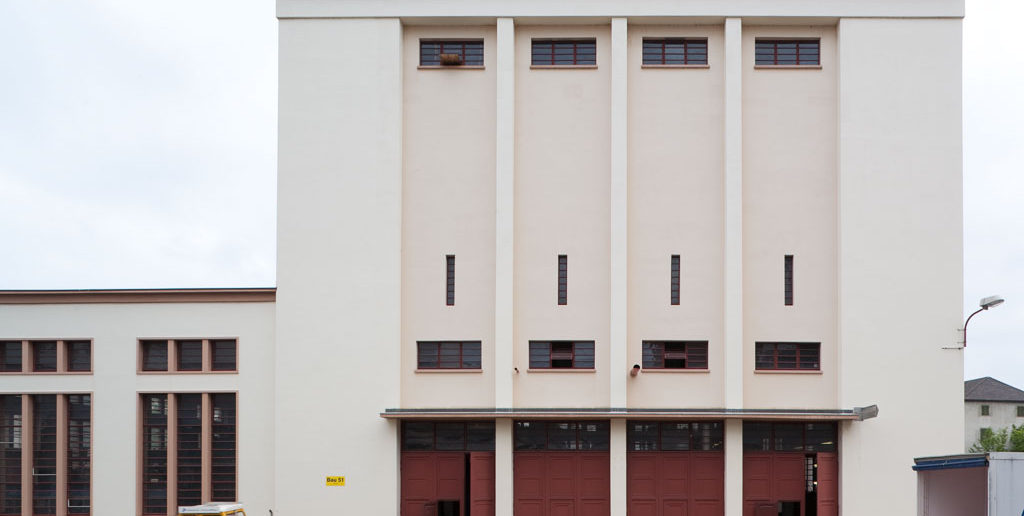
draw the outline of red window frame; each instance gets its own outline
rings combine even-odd
[[[685,369],[708,370],[708,341],[679,341],[645,340],[642,344],[643,369]],[[685,367],[669,367],[665,365],[666,360],[685,360]],[[682,346],[682,350],[677,349],[669,350],[669,346],[676,348]]]
[[[596,38],[577,38],[575,39],[532,39],[531,44],[531,66],[596,66]],[[560,45],[571,45],[572,53],[572,59],[568,62],[560,58],[561,54],[556,51]]]
[[[595,368],[595,341],[529,341],[529,369],[586,369],[591,370]],[[556,360],[561,361],[569,361],[571,365],[567,367],[554,365]],[[581,344],[589,345],[589,351],[585,353]],[[541,359],[546,353],[547,359],[545,364]],[[546,345],[547,352],[542,350]],[[559,350],[555,351],[557,345]]]
[[[820,343],[804,342],[755,342],[755,370],[810,371],[821,371]],[[780,363],[779,356],[779,346],[795,346],[795,353],[792,361],[788,360]],[[770,352],[771,364],[762,363],[762,357],[767,357]],[[813,367],[803,367],[805,360],[809,362],[813,360]],[[792,366],[787,365],[791,362]]]
[[[479,370],[482,366],[482,346],[481,341],[417,341],[417,369],[424,370]],[[457,366],[453,367],[442,367],[443,362],[451,362],[448,358],[442,360],[443,354],[442,352],[444,345],[458,345],[459,352]],[[476,365],[467,365],[467,358],[471,360],[475,357]],[[435,346],[434,352],[423,349],[428,346]],[[425,358],[433,358],[432,362],[422,360]],[[471,346],[468,351],[466,345]]]
[[[480,67],[484,66],[484,39],[452,39],[448,40],[428,39],[420,39],[420,67],[457,67],[461,66]],[[442,56],[458,56],[457,60],[453,57],[447,58]]]
[[[688,66],[692,65],[699,66],[708,64],[708,38],[643,38],[642,47],[642,61],[645,66]],[[682,45],[682,52],[675,54],[669,51],[669,45]],[[680,55],[682,62],[671,57],[672,55]]]
[[[820,38],[796,39],[765,39],[757,38],[755,42],[755,66],[820,66]],[[780,55],[788,56],[790,54],[780,54],[779,49],[780,45],[794,45],[793,61],[784,58],[780,63]]]

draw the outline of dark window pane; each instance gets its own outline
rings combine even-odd
[[[529,356],[530,368],[550,368],[550,348],[551,344],[549,342],[535,341],[531,341],[529,344]]]
[[[532,41],[532,65],[596,65],[596,42],[593,38],[581,40],[552,40],[536,39]]]
[[[0,343],[0,352],[2,352],[2,360],[0,360],[0,371],[7,372],[22,372],[22,341],[4,341]]]
[[[442,342],[440,345],[440,367],[449,369],[460,368],[461,364],[461,343],[455,342]]]
[[[439,343],[433,342],[417,342],[417,367],[420,369],[433,369],[438,368],[440,363],[438,355]]]
[[[609,433],[610,424],[606,421],[600,421],[596,422],[584,422],[578,423],[579,431],[579,449],[586,451],[605,451],[609,449],[610,436]]]
[[[473,422],[467,424],[467,442],[466,449],[470,451],[494,451],[495,447],[495,426],[493,422]]]
[[[693,449],[705,451],[719,451],[723,450],[724,430],[722,423],[714,422],[716,423],[696,423],[692,425],[693,433]]]
[[[161,341],[150,340],[152,341],[142,341],[141,345],[143,354],[142,361],[142,367],[143,371],[167,371],[168,365],[168,358],[167,341],[159,340]]]
[[[455,302],[455,255],[446,255],[446,305],[450,306],[454,306]]]
[[[32,343],[33,357],[33,371],[40,372],[55,372],[57,369],[57,341],[39,341]]]
[[[659,449],[658,443],[659,439],[658,434],[658,428],[659,424],[655,422],[629,422],[628,427],[629,451],[655,451]]]
[[[806,432],[806,451],[825,452],[832,452],[836,451],[836,428],[834,424],[830,423],[808,423],[805,428]]]
[[[797,423],[779,423],[774,425],[775,440],[774,447],[775,451],[803,451],[803,435],[804,425]]]
[[[0,395],[0,456],[2,460],[0,464],[0,514],[10,514],[21,515],[22,479],[21,475],[23,455],[22,443],[23,439],[22,399],[20,395]]]
[[[574,343],[574,362],[573,367],[577,368],[588,369],[594,368],[594,341],[582,341]]]
[[[237,439],[236,416],[236,396],[232,393],[217,393],[209,395],[212,415],[211,434],[211,468],[210,491],[212,500],[224,500],[231,501],[236,500],[237,471],[236,464]]]
[[[664,343],[660,341],[642,341],[642,359],[644,368],[660,368],[664,367]]]
[[[755,369],[775,369],[775,347],[773,343],[756,343],[755,356]]]
[[[91,370],[91,342],[87,341],[72,341],[66,342],[67,364],[68,371],[81,372],[86,372]]]
[[[661,444],[664,451],[685,451],[690,449],[690,441],[691,439],[689,423],[663,423],[661,428],[662,434]]]
[[[168,419],[166,394],[148,394],[143,396],[143,462],[142,466],[143,514],[167,514],[167,429]]]
[[[33,407],[32,448],[32,510],[34,515],[56,515],[56,496],[57,492],[56,481],[58,472],[57,461],[57,420],[56,395],[33,395],[31,399]],[[56,343],[54,343],[54,354],[56,354]]]
[[[514,442],[515,450],[542,450],[546,449],[546,426],[544,422],[536,421],[516,421],[514,431]]]
[[[91,396],[87,394],[67,395],[67,415],[66,482],[65,493],[68,505],[68,514],[89,514],[90,498],[91,462],[90,458],[91,442]]]
[[[466,446],[466,437],[465,435],[466,427],[464,423],[436,423],[435,427],[436,437],[436,449],[446,451],[461,450],[465,450]]]
[[[196,505],[201,503],[202,479],[201,433],[202,423],[202,394],[178,394],[177,399],[177,473],[178,505]]]
[[[462,368],[467,369],[481,369],[481,344],[478,340],[474,342],[466,342],[462,343]]]
[[[180,371],[201,371],[203,366],[202,361],[202,341],[198,340],[185,340],[176,342],[177,360],[178,360],[177,369]]]
[[[236,357],[237,343],[235,340],[212,340],[210,345],[212,356],[211,362],[213,371],[233,371],[237,369],[237,361]]]
[[[573,422],[547,422],[548,444],[548,449],[555,450],[576,450],[578,445],[577,436],[577,424]]]
[[[771,441],[771,423],[759,422],[743,422],[743,449],[749,451],[771,451],[773,448]]]
[[[795,344],[785,343],[778,343],[775,345],[776,349],[776,360],[778,369],[796,369],[797,361],[797,347]]]
[[[403,449],[413,451],[434,450],[434,424],[429,422],[404,422],[402,426],[403,430]]]
[[[814,343],[815,344],[808,343],[806,344],[799,344],[799,350],[800,354],[798,368],[803,369],[816,370],[820,369],[820,344]]]
[[[442,41],[420,40],[420,66],[458,66],[462,65],[469,66],[480,66],[484,65],[483,56],[483,40],[452,40]]]

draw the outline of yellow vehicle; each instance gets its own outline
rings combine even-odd
[[[219,503],[215,502],[206,504],[193,506],[179,506],[178,511],[178,516],[245,516],[242,503]]]

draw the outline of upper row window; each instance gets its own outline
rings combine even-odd
[[[755,65],[760,66],[815,66],[820,65],[820,39],[757,39],[755,43]]]
[[[586,39],[532,39],[532,57],[531,64],[535,66],[589,66],[596,65],[596,38]]]
[[[197,339],[161,340],[139,340],[140,359],[139,368],[141,372],[237,372],[237,339]]]
[[[91,372],[91,360],[92,356],[91,341],[85,340],[38,340],[26,341],[15,340],[11,341],[0,341],[0,372],[13,373],[84,373]]]
[[[708,65],[708,38],[643,38],[643,65]]]
[[[420,40],[420,66],[484,66],[483,45],[483,39],[470,39],[468,40]]]

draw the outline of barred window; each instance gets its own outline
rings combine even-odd
[[[417,369],[481,369],[481,341],[418,341],[417,346]]]
[[[820,343],[772,342],[756,342],[755,347],[755,369],[760,370],[820,370]]]
[[[757,39],[755,43],[755,66],[798,66],[805,65],[812,66],[820,64],[820,39]]]
[[[472,39],[468,40],[420,40],[420,66],[484,66],[483,47],[484,43],[482,39]]]
[[[529,341],[529,363],[531,369],[550,369],[557,368],[594,369],[594,341]]]
[[[708,369],[708,341],[642,341],[642,348],[643,368],[648,369]]]
[[[643,38],[643,65],[708,65],[708,38]]]
[[[587,66],[596,65],[596,38],[587,39],[532,39],[532,65],[537,66]]]

